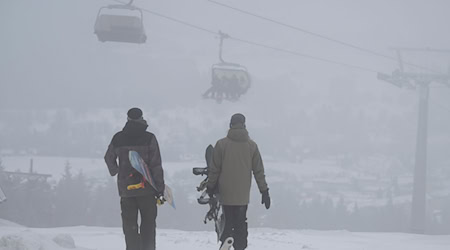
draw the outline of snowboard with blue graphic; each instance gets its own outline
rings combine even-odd
[[[134,151],[129,151],[129,159],[132,166],[135,169],[144,177],[145,181],[149,183],[157,192],[159,192],[158,188],[157,188],[154,180],[150,170],[148,166],[139,154],[138,152]],[[176,209],[175,201],[174,198],[172,190],[168,185],[165,185],[164,193],[164,197],[165,201],[175,209]]]

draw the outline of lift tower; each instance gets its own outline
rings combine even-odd
[[[433,83],[445,84],[450,87],[450,62],[448,66],[448,72],[441,73],[431,69],[426,69],[427,72],[421,72],[417,73],[407,72],[406,67],[410,64],[403,61],[404,54],[413,52],[446,54],[450,55],[450,50],[401,48],[395,48],[399,62],[399,69],[395,70],[391,75],[378,73],[378,79],[388,82],[400,88],[418,89],[418,119],[416,144],[414,176],[411,213],[411,223],[410,228],[412,233],[422,234],[426,233],[426,207],[427,165],[428,109],[430,86]],[[423,70],[425,68],[412,65]]]

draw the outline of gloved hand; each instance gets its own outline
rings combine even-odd
[[[155,199],[156,197],[157,204],[159,205],[163,205],[165,201],[166,201],[164,197],[164,193],[160,192],[161,193],[157,193]]]
[[[215,188],[207,187],[206,191],[209,196],[209,197],[213,197],[216,192],[216,189]]]
[[[262,192],[262,199],[261,204],[264,204],[267,210],[268,209],[269,209],[271,204],[271,200],[269,194],[269,189],[268,189]]]

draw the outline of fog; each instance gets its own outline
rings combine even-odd
[[[100,7],[118,2],[98,0],[0,1],[0,173],[19,171],[53,175],[35,180],[10,174],[0,184],[8,199],[0,205],[0,218],[35,227],[87,225],[98,226],[120,226],[120,206],[114,179],[109,177],[103,157],[114,133],[122,129],[127,119],[126,112],[133,107],[141,108],[152,132],[158,138],[167,179],[174,190],[178,205],[177,211],[162,206],[158,219],[158,227],[188,230],[212,230],[209,223],[206,227],[202,221],[207,209],[197,204],[195,187],[202,179],[191,174],[191,168],[204,166],[204,149],[226,135],[232,113],[243,113],[247,119],[247,129],[261,151],[274,206],[267,211],[259,204],[260,196],[254,182],[248,215],[250,227],[333,230],[411,232],[411,206],[418,123],[419,89],[399,88],[388,82],[377,79],[377,72],[390,75],[399,68],[395,48],[439,49],[444,51],[403,51],[406,73],[446,75],[446,81],[432,81],[429,86],[426,215],[425,234],[450,234],[450,228],[450,68],[450,35],[448,31],[450,2],[445,0],[310,1],[302,0],[224,0],[219,2],[298,28],[297,30],[203,0],[134,1],[135,6],[145,9],[143,18],[147,41],[143,44],[99,42],[93,28]],[[252,79],[251,88],[236,101],[224,100],[220,103],[201,97],[211,85],[211,66],[219,61],[219,36],[204,30],[225,33],[236,39],[224,39],[223,60],[246,66]],[[253,42],[264,46],[246,43],[241,40]],[[407,64],[421,65],[421,69]]]

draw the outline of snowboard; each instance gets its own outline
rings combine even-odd
[[[233,245],[234,241],[235,240],[231,237],[228,237],[223,244],[219,250],[230,250]]]
[[[131,164],[133,168],[139,172],[149,184],[153,187],[155,191],[159,192],[159,191],[156,186],[155,182],[148,166],[139,154],[138,152],[130,150],[129,153],[129,159]],[[176,207],[174,198],[172,190],[168,185],[165,185],[164,194],[164,198],[169,205],[170,205],[175,209],[177,208]]]
[[[213,197],[207,197],[206,190],[206,185],[208,181],[208,169],[211,167],[213,158],[214,148],[211,144],[206,149],[205,154],[206,168],[194,168],[193,171],[194,175],[207,175],[206,179],[202,181],[197,189],[198,192],[203,192],[198,200],[198,204],[204,205],[208,204],[210,208],[205,217],[204,221],[205,225],[209,219],[209,221],[213,220],[215,225],[215,231],[217,235],[217,241],[219,241],[224,231],[225,225],[225,216],[222,210],[222,206],[220,200],[219,194],[214,194]]]
[[[207,146],[205,153],[205,159],[207,167],[208,170],[212,164],[213,152],[214,152],[214,148],[211,144]]]

